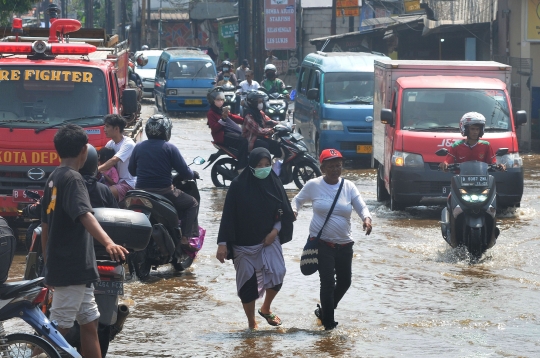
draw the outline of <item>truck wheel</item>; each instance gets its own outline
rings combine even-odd
[[[403,210],[404,206],[400,203],[399,203],[395,200],[394,196],[390,194],[390,210],[393,211],[399,211]]]
[[[377,176],[376,180],[377,186],[377,201],[380,202],[386,201],[389,199],[389,195],[387,189],[386,191],[385,185],[383,179],[381,179],[382,170],[382,166],[379,164],[377,171]]]

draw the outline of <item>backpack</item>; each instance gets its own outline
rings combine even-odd
[[[7,221],[2,217],[0,217],[0,284],[3,284],[7,280],[9,271],[15,252],[17,241],[12,230],[8,225]]]

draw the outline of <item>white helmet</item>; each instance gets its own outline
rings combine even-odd
[[[271,64],[267,64],[264,68],[264,72],[267,73],[265,72],[269,70],[277,72],[277,69],[275,65]]]
[[[477,112],[469,112],[464,114],[460,120],[460,124],[459,125],[462,136],[468,136],[469,132],[468,128],[472,125],[480,125],[481,127],[479,138],[483,136],[486,121],[485,117],[481,114]]]

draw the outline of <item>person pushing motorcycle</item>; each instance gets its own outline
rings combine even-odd
[[[459,126],[461,134],[467,137],[466,139],[457,141],[451,146],[448,154],[443,162],[439,164],[439,168],[445,172],[448,168],[448,164],[460,163],[468,161],[480,161],[489,164],[496,164],[496,158],[489,142],[479,139],[484,135],[484,131],[486,120],[484,116],[477,112],[469,112],[464,114],[460,121]],[[506,169],[503,164],[499,164],[498,167],[501,171]]]

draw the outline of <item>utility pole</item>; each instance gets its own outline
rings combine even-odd
[[[85,28],[93,28],[93,0],[85,0]]]
[[[332,5],[331,24],[331,35],[336,35],[336,20],[337,4],[337,0],[332,0]]]
[[[159,16],[158,35],[158,49],[162,49],[162,27],[162,0],[160,0]]]
[[[112,4],[112,0],[105,0],[106,14],[106,33],[108,34],[112,34],[113,32],[113,24],[114,22]]]
[[[145,43],[146,45],[145,36],[146,31],[145,22],[145,18],[146,4],[146,0],[142,0],[141,15],[141,21],[140,36],[140,40],[144,46]]]

